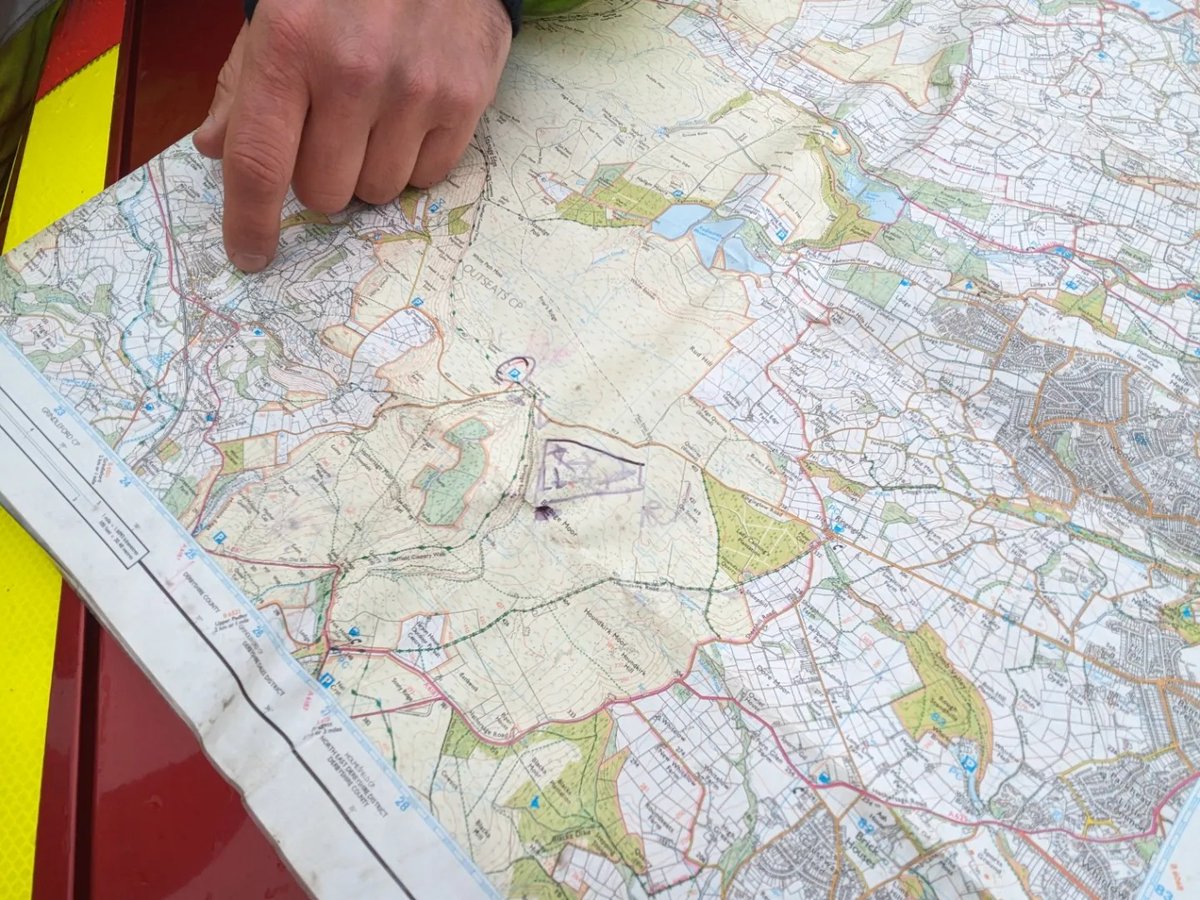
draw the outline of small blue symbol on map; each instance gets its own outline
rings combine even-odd
[[[941,726],[946,724],[946,720],[943,715],[936,711],[931,713],[931,719],[936,725]]]
[[[528,381],[534,367],[534,360],[528,357],[517,356],[505,360],[495,369],[494,376],[500,384],[509,384],[520,381]]]
[[[262,329],[256,327],[253,331],[254,335],[261,337],[264,333]]]
[[[323,673],[319,680],[320,685],[325,688],[331,688],[335,682],[335,679],[333,675],[329,673]]]
[[[205,422],[213,422],[215,417],[213,413],[208,413],[205,417]]]
[[[145,411],[152,412],[155,408],[154,403],[146,403],[144,406]]]
[[[61,416],[65,415],[67,411],[66,407],[62,405],[59,405],[54,408],[54,412],[56,416]]]
[[[1097,55],[1099,59],[1104,60],[1108,59],[1108,54],[1104,51],[1098,51]]]
[[[677,189],[673,191],[673,198],[679,199],[683,197],[684,193],[682,189]]]
[[[841,523],[838,523],[833,526],[833,531],[838,534],[843,533],[845,525]]]
[[[120,485],[123,487],[130,487],[133,482],[131,476],[123,476],[120,480]]]
[[[185,557],[189,560],[194,560],[199,556],[198,551],[194,548],[190,548],[185,551]]]
[[[977,761],[971,755],[965,755],[961,757],[960,762],[964,770],[969,773],[974,772],[977,768]]]
[[[817,781],[821,784],[829,784],[831,780],[830,775],[826,772],[820,772]]]
[[[442,207],[443,203],[442,199],[433,203],[430,207],[430,212],[434,214],[438,213]]]
[[[839,130],[836,128],[832,128],[830,134],[835,137],[839,135]]]
[[[900,280],[900,286],[907,287],[911,285],[911,281],[905,277]]]
[[[874,834],[875,828],[868,820],[861,816],[857,823],[859,829],[866,834]]]
[[[418,308],[424,305],[425,300],[421,297],[415,297],[412,302],[412,306]]]
[[[1068,248],[1061,246],[1053,248],[1053,252],[1057,255],[1065,259],[1073,259],[1073,251]]]
[[[1134,442],[1141,446],[1146,446],[1149,444],[1149,440],[1145,434],[1140,432],[1134,434]]]
[[[540,809],[540,799],[538,795],[535,795],[532,799],[530,803],[530,808],[535,809]]]
[[[1183,619],[1190,621],[1194,619],[1194,613],[1190,604],[1182,607],[1181,611],[1181,615]]]
[[[1077,289],[1078,285],[1075,280],[1069,280],[1064,284],[1068,289],[1073,290]]]
[[[789,233],[787,229],[780,228],[776,233],[778,239],[782,241],[786,239]]]
[[[1191,299],[1200,302],[1200,289],[1196,288],[1187,290],[1187,296]]]
[[[213,537],[214,542],[218,545],[222,545],[227,539],[227,534],[223,531],[218,531]]]
[[[360,635],[360,631],[358,627],[351,627],[348,633],[350,637],[357,637]]]
[[[967,281],[965,287],[968,290],[972,290],[974,287],[974,283],[971,281]]]

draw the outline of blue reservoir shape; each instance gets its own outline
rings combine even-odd
[[[761,275],[771,275],[771,268],[751,253],[741,238],[735,235],[726,240],[723,247],[724,252],[725,268],[731,271]]]
[[[1181,7],[1167,0],[1116,0],[1117,3],[1140,12],[1152,21],[1160,21],[1168,18],[1182,11]]]
[[[859,164],[859,156],[857,148],[847,156],[841,157],[835,155],[830,156],[837,171],[839,181],[848,196],[855,202],[865,207],[866,218],[883,224],[891,224],[898,220],[905,202],[903,197],[892,187],[867,177]]]
[[[743,218],[721,219],[714,216],[711,208],[696,204],[675,204],[651,224],[654,233],[669,240],[676,240],[690,233],[695,242],[703,263],[708,269],[713,266],[718,250],[724,248],[725,268],[731,271],[761,275],[769,275],[771,271],[769,266],[752,254],[742,239],[732,235],[745,224]]]
[[[694,226],[711,214],[711,209],[703,205],[691,204],[675,204],[664,212],[652,224],[652,230],[657,234],[669,240],[676,240],[682,237]]]
[[[1190,65],[1200,65],[1200,50],[1195,32],[1186,22],[1179,32],[1182,52],[1182,57],[1184,62]]]
[[[717,251],[725,239],[743,225],[744,221],[740,218],[724,220],[707,220],[696,226],[692,232],[703,263],[706,268],[712,267]]]

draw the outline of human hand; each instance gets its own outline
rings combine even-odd
[[[354,196],[373,205],[393,201],[407,186],[428,187],[443,180],[462,156],[486,107],[492,102],[512,41],[512,23],[499,0],[259,0],[251,23],[242,29],[219,78],[210,114],[193,138],[196,148],[208,157],[223,159],[225,191],[224,240],[230,261],[245,272],[260,271],[272,260],[278,247],[281,208],[290,184],[305,207],[330,215],[344,209]]]

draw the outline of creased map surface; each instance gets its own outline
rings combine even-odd
[[[1200,796],[1200,17],[1170,2],[602,2],[526,29],[475,146],[447,185],[330,219],[289,206],[280,258],[260,277],[232,273],[220,247],[220,169],[181,144],[13,254],[0,269],[3,330],[192,532],[502,894],[525,897],[1127,896],[1197,890],[1195,869],[1176,839]]]

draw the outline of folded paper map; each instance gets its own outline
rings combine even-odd
[[[448,183],[330,218],[288,205],[279,259],[256,277],[233,271],[222,251],[220,168],[182,142],[13,253],[0,266],[0,492],[179,711],[316,897],[672,898],[1021,896],[1182,897],[1200,893],[1200,200],[1200,15],[1166,0],[833,3],[599,0],[523,30],[495,105]]]

